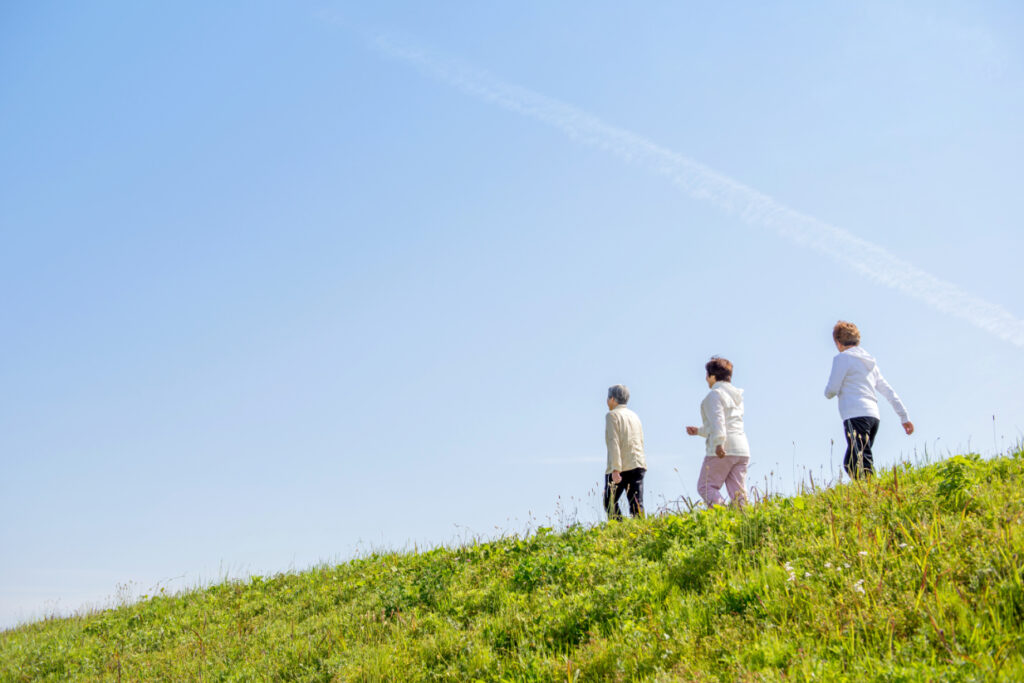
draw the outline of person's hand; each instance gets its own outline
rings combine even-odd
[[[902,424],[902,425],[907,435],[912,435],[914,431],[914,426],[912,422],[908,421]]]
[[[694,436],[698,435],[698,428],[694,426],[687,426],[686,431],[688,435]]]
[[[726,456],[726,452],[723,445],[717,445],[715,450],[717,457],[721,458]]]
[[[613,471],[612,474],[612,479],[613,483],[617,483],[615,484],[621,483],[622,479],[621,475],[619,471]]]

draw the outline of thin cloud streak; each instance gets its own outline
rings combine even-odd
[[[707,201],[750,225],[771,229],[793,243],[812,249],[848,266],[869,280],[897,290],[941,312],[960,318],[1001,339],[1024,349],[1024,323],[1001,306],[972,295],[894,255],[888,251],[845,230],[795,210],[760,192],[680,154],[660,146],[633,132],[607,124],[589,113],[523,87],[504,82],[486,72],[436,55],[385,36],[370,38],[370,44],[380,53],[413,66],[421,72],[485,101],[557,128],[579,143],[603,150],[626,161],[659,173],[692,197]]]
[[[594,456],[568,456],[566,457],[554,457],[527,459],[518,459],[509,462],[513,464],[530,464],[553,465],[563,465],[601,463],[605,462],[605,458]]]
[[[535,458],[515,459],[506,461],[510,464],[566,465],[579,464],[606,463],[606,458],[602,456],[553,456]],[[691,459],[689,455],[672,453],[658,453],[652,454],[648,451],[647,456],[663,462],[683,461],[688,463]]]

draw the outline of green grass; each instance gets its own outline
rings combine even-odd
[[[871,480],[758,503],[742,511],[720,509],[555,532],[541,528],[535,535],[417,553],[381,553],[336,566],[218,585],[184,594],[152,596],[138,603],[79,617],[49,620],[0,633],[0,680],[405,681],[662,681],[812,680],[955,681],[1024,680],[1024,452],[992,460],[962,455],[927,467],[900,466]]]

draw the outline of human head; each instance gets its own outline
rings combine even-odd
[[[608,389],[608,399],[612,399],[619,405],[626,405],[628,402],[630,394],[628,388],[621,384],[617,384]]]
[[[858,346],[860,342],[860,334],[856,325],[850,322],[844,321],[838,321],[833,329],[833,338],[836,343],[842,346],[847,347]]]
[[[727,382],[731,381],[733,369],[733,365],[729,360],[714,355],[706,364],[705,366],[708,377],[714,377],[716,381],[723,381]]]

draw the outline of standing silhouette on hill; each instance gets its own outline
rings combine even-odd
[[[607,448],[607,462],[603,500],[609,519],[620,519],[619,499],[625,492],[631,516],[635,517],[644,515],[643,484],[646,467],[642,424],[637,414],[625,406],[629,399],[629,390],[622,385],[613,385],[608,391],[605,435]]]
[[[715,356],[706,365],[706,381],[710,390],[702,402],[700,408],[702,420],[702,427],[686,426],[687,433],[692,436],[702,436],[706,438],[706,453],[697,483],[698,493],[709,507],[724,504],[721,489],[724,483],[732,504],[742,506],[748,501],[745,481],[750,458],[749,446],[743,424],[743,390],[735,387],[731,384],[733,365],[729,360]]]
[[[888,400],[899,417],[907,435],[912,435],[914,427],[901,400],[882,375],[874,358],[860,346],[860,334],[856,325],[846,321],[838,321],[833,330],[833,339],[839,352],[833,359],[831,373],[824,393],[828,400],[838,395],[839,412],[843,421],[847,447],[844,457],[844,467],[853,480],[874,473],[872,446],[880,424],[876,390]]]

